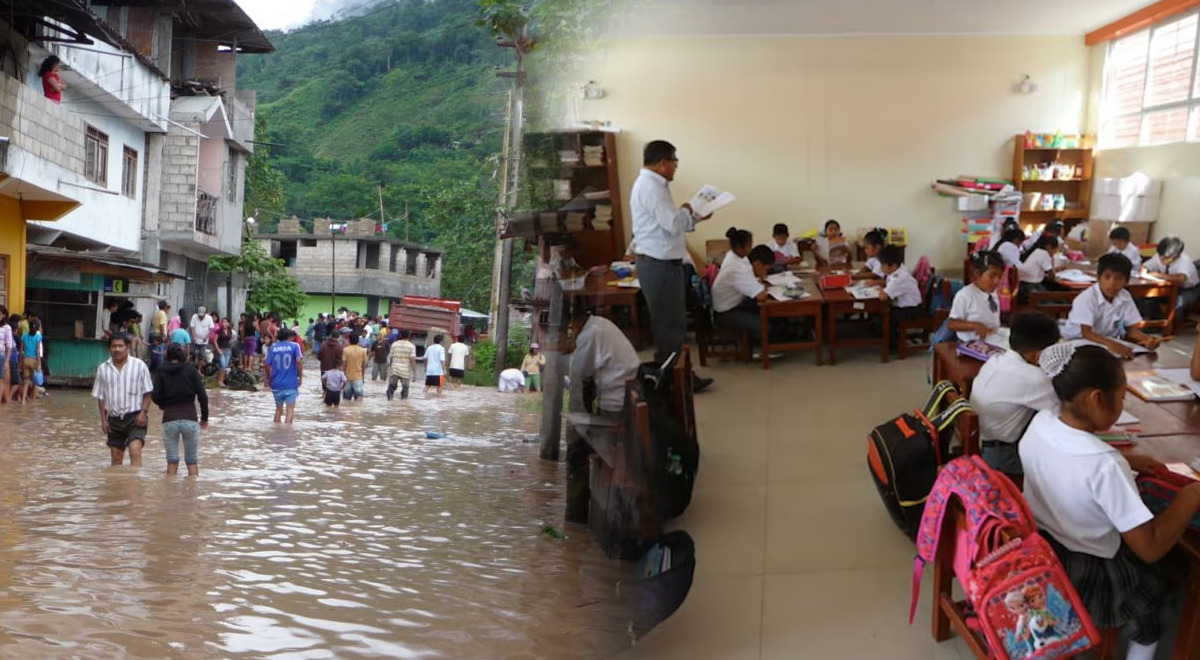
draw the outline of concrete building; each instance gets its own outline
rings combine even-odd
[[[302,289],[309,294],[309,300],[300,313],[305,319],[345,307],[369,315],[386,314],[392,301],[398,301],[405,295],[440,297],[442,259],[440,250],[377,235],[375,221],[368,219],[346,223],[345,233],[328,232],[331,220],[321,218],[305,224],[296,218],[281,219],[276,234],[256,234],[256,238],[274,256],[287,262],[288,270],[300,280]],[[311,231],[314,224],[321,232]]]

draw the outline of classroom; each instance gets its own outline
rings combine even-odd
[[[676,208],[706,184],[737,197],[687,234],[687,250],[701,280],[772,240],[781,222],[802,256],[763,265],[797,277],[770,281],[783,290],[799,286],[805,298],[766,295],[759,303],[761,331],[715,327],[688,337],[693,365],[713,386],[695,397],[694,414],[703,458],[689,507],[666,527],[686,530],[695,541],[695,581],[680,609],[621,657],[963,659],[987,657],[986,639],[962,634],[963,609],[933,614],[964,595],[942,560],[926,569],[914,619],[908,622],[917,547],[887,512],[868,462],[868,438],[875,428],[924,405],[938,380],[949,380],[972,405],[980,369],[1000,357],[960,352],[980,318],[961,316],[956,296],[980,289],[1005,327],[1002,340],[1013,360],[1030,354],[1047,387],[1125,350],[1102,339],[1101,321],[1078,323],[1076,300],[1093,294],[1122,307],[1121,330],[1140,355],[1121,364],[1130,385],[1153,370],[1187,374],[1197,345],[1193,282],[1170,264],[1200,257],[1200,52],[1200,0],[1008,0],[999,4],[934,0],[838,0],[703,2],[659,0],[629,5],[567,76],[582,90],[553,107],[585,153],[602,145],[611,169],[591,189],[612,187],[605,223],[616,236],[589,268],[624,259],[642,266],[630,204],[655,140],[669,141],[670,189]],[[1166,600],[1162,636],[1096,624],[1090,658],[1200,658],[1200,526],[1177,535],[1170,555],[1184,565],[1188,595]],[[1157,403],[1132,394],[1124,394],[1125,412],[1139,421],[1113,447],[1176,467],[1200,462],[1200,400]],[[921,291],[921,312],[903,352],[887,341],[897,305],[841,291],[879,250],[867,233],[878,228],[890,260],[910,272],[926,260],[939,284]],[[601,310],[630,305],[633,323],[619,324],[644,356],[656,334],[654,304],[637,303],[635,290],[587,286]],[[1054,318],[1039,331],[1099,340],[1102,356],[1066,341],[1029,350],[1031,330],[1006,328],[1020,314]],[[960,417],[951,424],[953,453],[978,454],[997,442]],[[1011,268],[993,250],[1014,227],[1022,232]],[[1124,272],[1103,254],[1131,246],[1140,262]],[[838,223],[846,250],[832,261],[826,221]],[[1100,285],[1124,274],[1116,304]],[[782,321],[802,336],[776,340],[777,320],[810,315]],[[1032,651],[1046,644],[1044,630],[1026,637]],[[1031,631],[1039,609],[1022,601]],[[837,335],[858,321],[868,334]],[[1126,325],[1132,306],[1146,323]],[[1045,249],[1046,268],[1027,267]],[[1140,272],[1155,259],[1166,273]],[[1029,472],[1024,487],[1046,477]]]

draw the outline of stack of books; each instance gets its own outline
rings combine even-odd
[[[583,212],[567,212],[565,220],[565,229],[569,232],[580,232],[584,230],[586,214]]]
[[[604,166],[604,149],[603,145],[594,145],[596,146],[584,145],[583,161],[586,166]]]
[[[580,160],[580,156],[578,152],[572,149],[573,150],[562,150],[559,152],[560,156],[560,162],[563,164],[577,164]]]
[[[612,221],[612,209],[611,205],[596,205],[594,212],[594,217],[592,221],[592,229],[597,230],[610,230]]]
[[[559,200],[569,200],[572,198],[571,183],[570,179],[557,179],[553,181],[554,195],[554,199]]]

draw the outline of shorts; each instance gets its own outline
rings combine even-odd
[[[342,393],[339,391],[335,391],[328,389],[324,389],[324,401],[327,406],[338,406],[341,400]]]
[[[199,360],[203,360],[205,356],[205,349],[207,348],[207,344],[199,344],[193,343],[191,346],[191,355],[193,359]]]
[[[258,347],[258,340],[254,337],[245,337],[242,342],[244,351],[246,355],[257,353]]]
[[[454,378],[461,379],[465,377],[465,369],[456,369],[450,368],[449,373],[450,377]]]
[[[37,359],[35,358],[23,357],[21,363],[21,377],[26,381],[31,380],[35,371],[37,370]]]
[[[438,375],[427,375],[425,383],[426,387],[442,387],[442,376]]]
[[[108,416],[108,422],[109,428],[106,445],[124,451],[131,442],[140,441],[144,444],[147,430],[146,426],[137,426],[136,420],[139,413],[134,412],[123,416]]]
[[[294,388],[290,388],[288,389],[277,389],[273,390],[275,401],[277,406],[290,405],[294,405],[298,399],[299,394],[299,390]]]

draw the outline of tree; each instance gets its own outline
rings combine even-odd
[[[254,154],[249,159],[246,170],[246,188],[244,208],[247,212],[257,214],[263,209],[280,215],[284,206],[284,192],[285,176],[274,165],[271,159],[270,149],[267,145],[268,139],[267,123],[265,118],[260,116],[255,125],[255,140],[257,144]]]
[[[288,272],[283,261],[272,257],[260,242],[250,239],[244,239],[239,256],[218,256],[210,258],[210,269],[220,272],[244,272],[249,275],[247,308],[252,311],[263,312],[277,312],[283,317],[296,317],[306,298],[298,279]]]
[[[495,189],[463,181],[450,181],[423,188],[418,195],[418,203],[422,208],[419,218],[420,228],[433,237],[433,243],[444,250],[441,286],[442,296],[462,301],[465,307],[478,310],[486,307],[489,301],[492,263],[480,256],[490,253],[494,238],[494,207]]]

